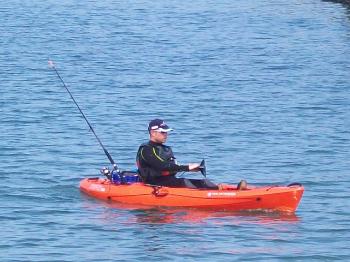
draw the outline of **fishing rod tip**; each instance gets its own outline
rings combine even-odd
[[[52,60],[48,60],[48,66],[51,68],[55,67],[55,66]]]

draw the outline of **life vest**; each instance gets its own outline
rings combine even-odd
[[[150,181],[158,177],[164,176],[175,175],[176,173],[177,172],[162,171],[156,170],[149,165],[142,156],[142,152],[143,148],[148,147],[150,147],[153,152],[154,156],[160,160],[158,161],[176,163],[174,155],[172,150],[171,147],[164,145],[160,145],[162,144],[157,145],[151,144],[149,142],[143,144],[139,147],[136,159],[136,162],[138,169],[140,175],[144,181],[145,182]]]

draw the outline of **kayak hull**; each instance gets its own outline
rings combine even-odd
[[[250,187],[246,190],[216,190],[162,187],[147,185],[143,183],[135,183],[128,185],[120,185],[112,184],[109,180],[100,178],[85,178],[80,183],[80,190],[90,196],[101,200],[114,201],[127,204],[132,204],[150,206],[182,207],[197,208],[201,208],[232,211],[249,210],[266,210],[286,212],[295,212],[304,192],[304,188],[299,184],[292,186],[276,186]]]

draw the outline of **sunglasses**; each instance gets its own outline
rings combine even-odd
[[[162,131],[157,131],[155,132],[160,133],[164,135],[164,134],[168,134],[168,132]]]

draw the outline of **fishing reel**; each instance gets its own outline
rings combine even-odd
[[[100,171],[102,175],[106,176],[110,181],[112,179],[111,172],[108,167],[103,167]]]
[[[134,183],[143,181],[140,178],[137,171],[121,171],[118,169],[113,168],[112,171],[111,169],[110,171],[108,167],[103,167],[100,171],[102,175],[106,176],[108,180],[110,180],[112,184],[118,184],[116,185],[124,184],[128,185]]]

